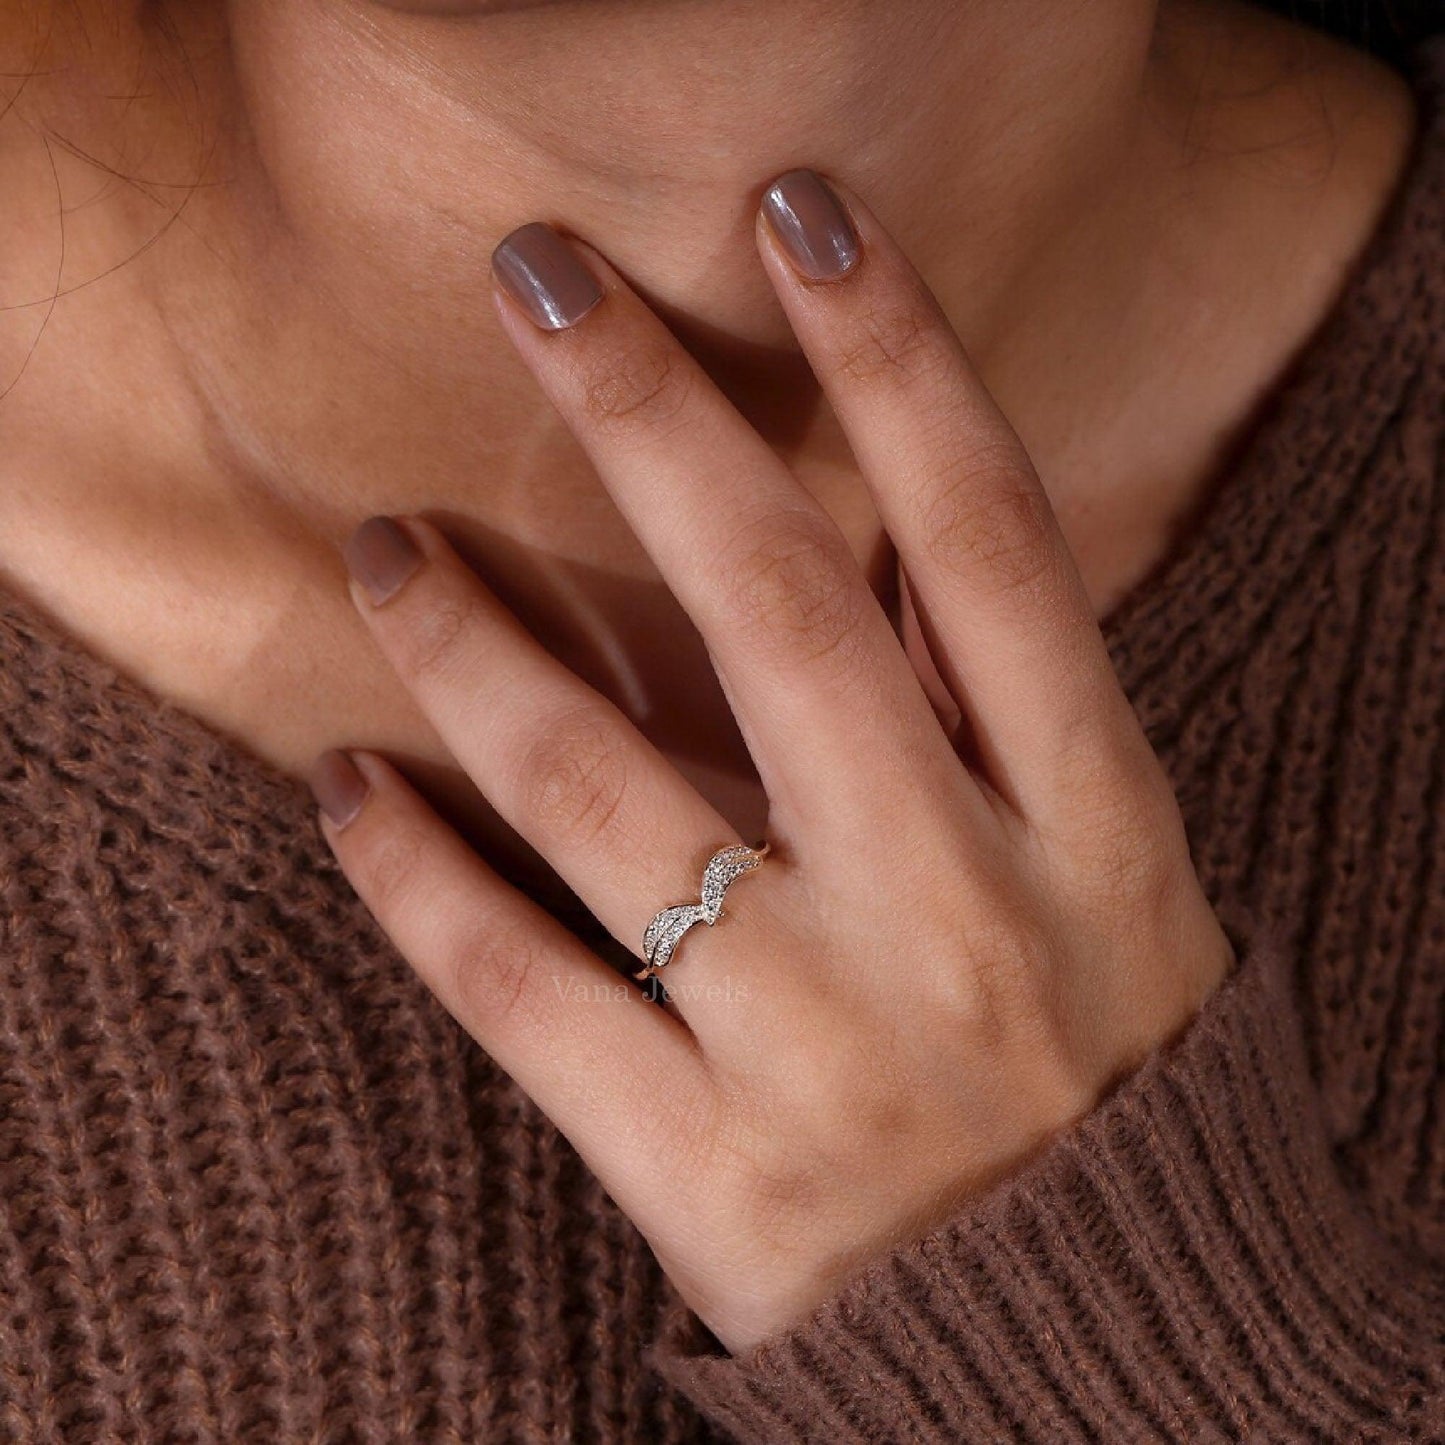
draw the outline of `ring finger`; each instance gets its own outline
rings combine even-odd
[[[662,906],[694,901],[703,864],[714,850],[739,841],[734,830],[611,703],[549,655],[479,580],[432,525],[418,519],[373,518],[359,528],[345,548],[355,601],[388,659],[464,770],[508,823],[537,848],[613,937],[637,954],[645,926]],[[684,1010],[695,1027],[706,1000]]]

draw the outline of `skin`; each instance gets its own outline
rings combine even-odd
[[[797,1317],[861,1263],[1005,1173],[1186,1022],[1226,970],[1230,951],[1195,880],[1174,802],[1108,666],[1096,622],[1177,538],[1252,406],[1322,316],[1400,173],[1414,121],[1403,85],[1366,61],[1232,5],[870,5],[844,0],[458,7],[453,15],[345,0],[257,0],[176,10],[172,39],[113,4],[9,14],[4,71],[31,74],[5,116],[7,290],[55,302],[5,312],[5,574],[126,670],[296,773],[329,744],[363,745],[370,800],[331,840],[359,892],[438,995],[570,1136],[720,1340],[738,1350]],[[551,897],[498,835],[524,839],[629,949],[656,907],[688,897],[708,850],[765,826],[777,854],[729,895],[726,928],[685,942],[689,979],[744,978],[754,1002],[576,1008],[555,985],[617,977],[473,851]],[[609,296],[578,328],[547,338],[487,295],[487,256],[504,231],[535,218],[585,238]],[[867,250],[855,275],[825,288],[799,282],[754,219],[763,185],[797,163],[842,179]],[[432,564],[382,608],[343,586],[336,545],[370,512],[406,513]],[[690,383],[676,407],[602,408],[642,344]],[[440,617],[467,620],[443,654],[422,644]],[[642,1133],[635,1098],[674,1099]],[[57,192],[65,203],[65,262],[57,269]],[[898,602],[901,571],[924,627]],[[911,979],[907,1021],[891,978]]]
[[[770,800],[770,857],[726,899],[725,931],[685,938],[686,972],[666,1011],[649,1006],[600,959],[494,874],[383,759],[363,753],[364,798],[320,788],[327,837],[357,891],[436,995],[553,1118],[643,1233],[682,1296],[729,1350],[743,1351],[804,1316],[868,1260],[935,1224],[1093,1106],[1102,1091],[1183,1026],[1225,974],[1232,952],[1196,880],[1174,796],[1116,679],[1081,579],[1022,444],[987,392],[925,286],[855,196],[865,256],[842,280],[815,285],[795,275],[764,228],[759,237],[765,268],[854,449],[928,627],[932,655],[965,721],[969,747],[957,751],[837,526],[598,254],[587,257],[608,293],[574,328],[545,333],[501,303],[508,332],[707,643]],[[688,897],[690,860],[739,841],[715,811],[619,711],[536,645],[431,526],[405,524],[425,560],[403,584],[352,596],[386,657],[482,791],[586,901],[616,940],[633,946],[659,904]]]
[[[559,657],[620,702],[747,834],[763,824],[763,797],[701,647],[572,439],[504,340],[484,296],[490,248],[517,223],[545,218],[604,248],[837,520],[885,603],[897,590],[892,548],[752,252],[753,206],[770,176],[809,163],[860,187],[918,264],[1037,464],[1099,614],[1173,544],[1254,402],[1321,316],[1400,170],[1413,121],[1401,81],[1357,55],[1242,7],[1033,1],[1010,8],[869,0],[603,0],[525,8],[455,5],[452,18],[361,0],[250,0],[137,8],[113,0],[27,0],[0,16],[0,72],[17,78],[0,130],[0,254],[4,254],[0,420],[0,561],[9,579],[121,668],[298,775],[325,745],[357,740],[406,759],[425,788],[476,837],[494,837],[480,799],[347,611],[336,549],[360,517],[393,510],[430,515]],[[51,306],[60,262],[57,189],[65,202],[62,298]]]

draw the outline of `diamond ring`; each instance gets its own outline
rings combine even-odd
[[[724,897],[729,886],[739,877],[757,868],[768,854],[769,846],[764,844],[757,848],[741,845],[725,847],[714,854],[708,862],[703,873],[700,901],[696,903],[670,906],[657,913],[644,932],[642,950],[645,966],[632,976],[640,980],[655,975],[670,961],[684,934],[697,923],[715,924],[721,915]]]

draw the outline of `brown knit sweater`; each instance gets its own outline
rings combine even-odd
[[[1204,885],[1244,947],[1241,966],[1187,1033],[1025,1170],[921,1241],[877,1263],[807,1321],[734,1360],[679,1305],[644,1243],[537,1109],[447,1017],[355,901],[318,834],[307,789],[115,673],[16,597],[0,597],[0,1442],[401,1441],[756,1439],[1126,1441],[1445,1439],[1445,211],[1445,39],[1415,55],[1426,125],[1408,179],[1332,314],[1264,409],[1195,535],[1107,623],[1116,665],[1178,790]]]

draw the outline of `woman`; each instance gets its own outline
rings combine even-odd
[[[240,0],[233,5],[83,2],[6,12],[3,649],[4,940],[0,995],[0,1437],[17,1440],[1436,1439],[1442,1419],[1442,778],[1443,50],[1422,42],[1404,77],[1343,45],[1234,1],[991,6],[849,0],[491,3],[475,0]]]

